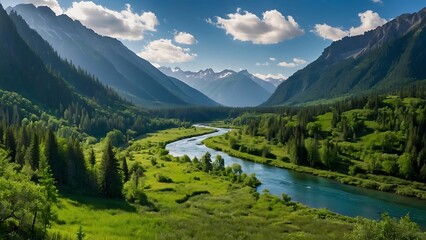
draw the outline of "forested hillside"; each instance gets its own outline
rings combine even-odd
[[[426,98],[424,85],[418,85],[400,91],[395,95],[378,95],[374,94],[367,97],[352,98],[328,105],[322,105],[300,108],[282,108],[274,113],[245,113],[230,122],[240,129],[228,135],[205,142],[212,147],[217,147],[223,150],[232,149],[233,154],[247,154],[257,156],[259,161],[274,165],[315,173],[315,171],[294,167],[298,165],[325,170],[330,170],[344,175],[331,175],[327,177],[336,178],[341,182],[386,191],[392,191],[404,195],[426,198],[426,134]],[[317,174],[327,176],[326,172]],[[401,181],[397,179],[405,179],[410,181]]]

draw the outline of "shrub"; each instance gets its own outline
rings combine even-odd
[[[348,174],[352,176],[356,176],[355,175],[362,172],[361,166],[360,168],[359,166],[355,164],[356,165],[349,166],[349,169]]]
[[[157,176],[157,181],[163,183],[173,183],[173,180],[170,178],[164,175],[160,174],[158,175]]]

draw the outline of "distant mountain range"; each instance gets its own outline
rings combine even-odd
[[[238,107],[242,107],[255,106],[259,105],[268,99],[271,94],[275,91],[276,87],[273,83],[258,78],[245,70],[238,72],[230,70],[226,70],[219,72],[215,72],[211,69],[201,70],[197,72],[185,71],[179,68],[161,67],[158,69],[165,74],[180,80],[203,93],[215,101],[225,106]]]
[[[373,91],[383,91],[394,90],[417,81],[426,80],[426,8],[417,13],[401,15],[382,26],[358,36],[346,37],[341,40],[334,42],[326,48],[320,57],[303,69],[297,72],[282,83],[264,105],[273,105],[294,104],[362,93]]]
[[[22,4],[12,8],[7,8],[8,12],[14,11],[24,19],[32,29],[33,29],[57,51],[60,56],[67,59],[96,77],[103,83],[110,86],[125,98],[136,104],[147,107],[164,106],[189,106],[193,105],[208,106],[218,106],[218,104],[207,97],[203,94],[178,80],[165,75],[147,61],[139,57],[127,48],[119,41],[113,38],[101,36],[97,34],[92,30],[85,27],[79,21],[75,21],[65,15],[56,16],[54,12],[48,7],[36,7],[30,4]]]

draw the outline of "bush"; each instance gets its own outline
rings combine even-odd
[[[380,221],[369,220],[364,218],[359,218],[355,226],[354,230],[345,236],[347,239],[354,240],[370,240],[393,239],[423,239],[422,233],[418,225],[410,220],[408,215],[399,219],[392,218],[386,213],[382,215],[382,220]]]
[[[153,166],[157,165],[157,161],[155,157],[151,157],[151,163]]]
[[[356,165],[349,166],[349,169],[348,174],[352,176],[356,176],[355,175],[360,173],[362,172],[362,168],[355,164]]]
[[[189,200],[189,198],[195,196],[203,194],[210,194],[210,192],[208,191],[203,190],[199,191],[195,191],[190,194],[188,194],[182,198],[175,200],[176,202],[180,204],[185,202]]]
[[[135,182],[136,181],[130,180],[124,184],[123,190],[123,194],[126,200],[130,202],[131,203],[137,203],[141,205],[146,205],[149,203],[147,195],[144,193],[142,188],[141,184],[136,185]]]
[[[165,149],[159,149],[158,153],[160,156],[164,156],[169,154],[169,151]]]
[[[379,188],[379,184],[376,182],[369,180],[364,180],[361,185],[362,187],[372,189],[377,189]]]
[[[158,175],[157,176],[157,181],[163,183],[173,183],[173,180],[170,178],[164,175],[160,174]]]
[[[182,163],[191,162],[191,160],[189,156],[185,154],[186,155],[184,155],[180,158],[180,162]]]
[[[116,129],[111,131],[106,135],[106,138],[108,138],[111,144],[116,147],[120,145],[125,143],[125,137],[123,133],[119,130]]]
[[[168,162],[171,162],[172,160],[172,158],[168,155],[163,155],[162,157],[161,155],[161,160]]]

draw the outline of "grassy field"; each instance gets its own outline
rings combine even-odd
[[[384,191],[393,192],[401,195],[415,197],[426,200],[426,184],[418,182],[406,180],[400,178],[389,176],[369,174],[359,174],[356,176],[349,175],[346,169],[338,171],[332,171],[313,168],[294,164],[283,160],[289,158],[284,146],[280,144],[274,145],[269,142],[263,137],[259,136],[255,137],[242,133],[242,136],[239,136],[238,130],[233,130],[228,134],[238,141],[238,145],[250,148],[258,148],[262,146],[267,146],[272,154],[277,158],[267,158],[258,156],[232,149],[229,145],[229,141],[225,135],[212,137],[205,140],[204,144],[211,148],[225,152],[232,156],[256,162],[306,173],[336,180],[342,183],[357,186]],[[355,142],[341,142],[340,147],[346,147],[350,146],[354,149],[355,155],[360,150],[365,142],[372,142],[377,141],[381,132],[373,132],[361,137],[361,141]],[[324,130],[331,129],[330,120],[332,116],[328,113],[323,115],[318,116],[317,121],[320,123]],[[352,158],[343,158],[350,164],[354,164]],[[362,169],[364,162],[355,161]]]
[[[150,202],[150,206],[132,205],[123,200],[111,200],[95,197],[85,197],[65,193],[61,195],[60,204],[57,210],[59,220],[54,223],[50,232],[59,234],[74,240],[77,231],[81,225],[86,235],[86,239],[340,239],[353,228],[353,219],[338,215],[322,209],[311,209],[297,203],[289,202],[267,193],[259,195],[254,189],[237,184],[233,184],[222,177],[202,172],[194,168],[191,163],[182,163],[172,160],[162,160],[158,155],[165,143],[188,136],[192,136],[211,131],[212,130],[198,129],[172,129],[148,135],[136,141],[130,146],[121,150],[118,154],[127,156],[129,160],[129,166],[135,161],[141,163],[146,170],[144,178],[144,188]],[[159,173],[172,179],[173,183],[161,183],[156,180]],[[158,163],[154,166],[151,162],[152,157],[157,158]],[[99,152],[100,146],[94,147]]]

